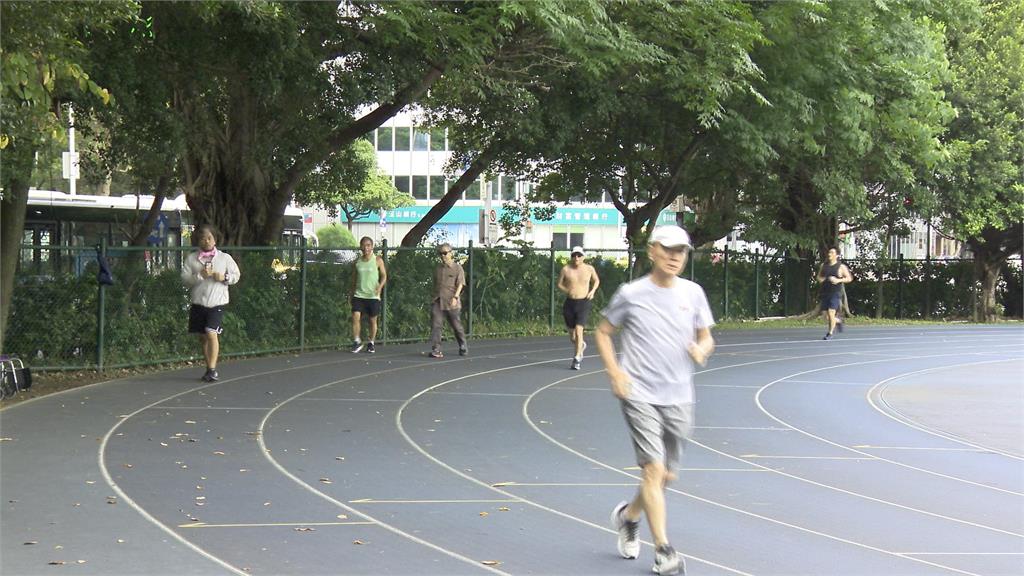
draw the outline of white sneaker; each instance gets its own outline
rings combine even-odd
[[[629,502],[621,501],[613,510],[611,514],[611,524],[618,532],[617,548],[622,557],[628,559],[635,559],[639,556],[640,546],[638,535],[640,521],[629,521],[623,514]]]
[[[652,569],[654,573],[661,575],[685,575],[685,562],[682,556],[676,552],[674,548],[670,545],[664,545],[657,548],[655,554],[655,563]]]

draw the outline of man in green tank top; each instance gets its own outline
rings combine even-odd
[[[378,327],[378,318],[381,308],[381,293],[387,280],[386,269],[382,258],[374,253],[374,240],[364,236],[360,241],[360,255],[355,262],[352,277],[351,298],[353,343],[351,349],[352,353],[359,353],[364,347],[361,338],[361,320],[364,313],[369,319],[370,335],[365,349],[369,353],[375,353],[375,339]]]

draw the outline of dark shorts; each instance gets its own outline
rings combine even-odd
[[[563,308],[563,314],[566,326],[571,329],[577,326],[586,326],[588,320],[591,307],[591,300],[587,299],[566,299]]]
[[[823,294],[821,297],[821,310],[825,311],[829,309],[837,310],[840,308],[841,298],[841,292],[836,292],[831,294]]]
[[[224,312],[224,307],[220,306],[209,308],[196,304],[192,304],[190,308],[189,317],[189,333],[203,334],[212,332],[218,334],[222,333],[222,323]]]
[[[356,297],[352,297],[352,312],[358,312],[361,314],[371,317],[375,317],[379,316],[381,308],[381,300],[377,299],[369,299]]]

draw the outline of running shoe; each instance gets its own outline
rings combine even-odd
[[[363,348],[363,344],[358,340],[354,340],[352,345],[351,347],[351,351],[352,353],[356,353],[360,352]]]
[[[657,548],[655,554],[655,563],[653,567],[653,572],[660,575],[685,575],[685,562],[682,556],[678,554],[672,546],[666,544]]]
[[[375,353],[375,346],[374,342],[370,341],[367,345],[366,350],[366,352],[371,354]]]
[[[430,357],[435,358],[444,358],[443,354],[440,350],[436,349],[432,349],[429,354]]]
[[[575,370],[580,370],[581,368],[581,363],[580,359],[576,358],[574,358],[571,363],[570,368],[570,369]]]
[[[832,334],[826,334],[823,338],[823,340],[831,340],[832,338]]]
[[[628,505],[627,501],[621,501],[613,510],[611,514],[611,521],[612,527],[618,531],[618,538],[617,545],[619,553],[623,558],[630,559],[635,559],[639,556],[640,546],[638,535],[640,521],[630,521],[624,517],[625,510]]]
[[[468,353],[468,348],[464,345],[460,346],[458,352],[460,356],[466,356]]]
[[[215,369],[211,369],[207,368],[206,372],[202,378],[203,381],[210,382],[219,381],[219,374]]]

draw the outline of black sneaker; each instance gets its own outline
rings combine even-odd
[[[581,368],[581,363],[580,359],[574,358],[571,363],[570,368],[570,369],[575,370],[580,370]]]
[[[831,340],[832,338],[832,334],[826,334],[823,338],[823,340]]]
[[[358,340],[354,340],[352,345],[351,347],[351,351],[352,353],[356,353],[360,352],[363,348],[363,344]]]
[[[611,514],[611,521],[612,527],[618,531],[618,538],[617,545],[619,553],[623,558],[630,559],[635,559],[639,556],[640,546],[638,535],[640,521],[630,521],[624,517],[624,512],[628,504],[626,501],[621,501],[613,510]]]
[[[464,345],[460,346],[458,352],[460,356],[466,356],[468,353],[468,348]]]
[[[367,344],[366,351],[367,353],[374,354],[376,350],[375,349],[375,345],[372,341]]]
[[[202,378],[203,381],[209,382],[213,382],[219,380],[219,374],[215,369],[211,369],[207,368],[206,372]]]
[[[432,349],[429,354],[430,357],[435,358],[442,358],[444,357],[442,352],[438,349]]]
[[[681,555],[678,554],[672,546],[667,544],[657,548],[655,552],[655,563],[653,567],[653,572],[660,575],[685,575],[685,562]]]

